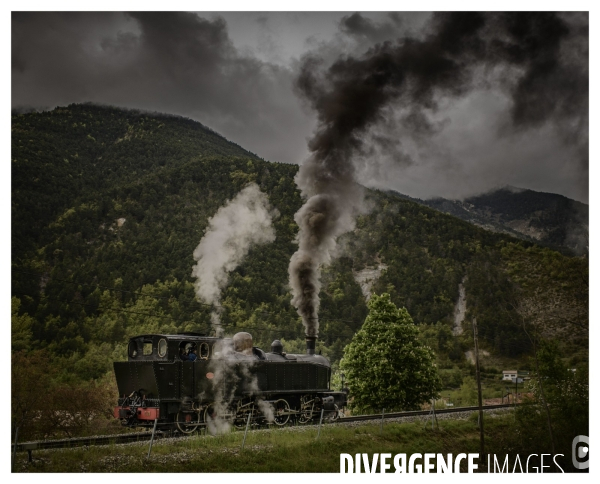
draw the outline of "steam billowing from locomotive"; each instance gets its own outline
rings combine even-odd
[[[257,408],[268,423],[273,423],[274,415],[271,405],[262,398],[256,374],[252,374],[252,368],[257,362],[253,359],[246,359],[242,365],[235,358],[236,353],[251,358],[253,354],[253,340],[251,334],[244,332],[238,332],[229,340],[222,340],[215,344],[215,351],[212,356],[218,355],[218,358],[211,359],[209,366],[214,375],[210,382],[214,397],[211,410],[211,416],[207,421],[208,430],[213,435],[227,433],[230,428],[230,422],[222,416],[227,415],[236,397],[235,392],[236,385],[242,384],[247,396],[254,397]],[[197,397],[202,400],[202,394]]]
[[[192,274],[196,279],[195,284],[196,296],[202,302],[215,305],[210,318],[218,336],[222,336],[222,328],[220,324],[220,309],[219,304],[222,289],[227,285],[229,273],[240,264],[253,245],[260,245],[274,241],[276,236],[272,223],[273,217],[278,217],[278,211],[270,206],[268,199],[255,183],[251,183],[238,193],[234,199],[228,202],[210,219],[205,233],[193,254],[197,263],[192,270]]]
[[[307,336],[315,338],[318,334],[318,321],[320,278],[320,265],[329,263],[336,246],[336,238],[353,229],[355,217],[362,201],[362,188],[354,182],[352,165],[344,163],[342,159],[332,159],[339,155],[333,153],[329,159],[321,160],[315,156],[308,160],[300,169],[296,181],[307,201],[294,217],[300,229],[298,236],[299,247],[296,253],[292,256],[289,267],[290,283],[293,294],[292,303],[301,315]],[[339,167],[337,172],[331,172]]]
[[[211,322],[218,336],[223,336],[224,331],[220,323],[220,315],[221,309],[219,305],[222,289],[227,285],[229,273],[241,263],[253,245],[261,245],[274,241],[276,236],[272,223],[273,217],[278,217],[278,212],[270,206],[267,196],[253,183],[245,187],[233,200],[229,201],[209,220],[207,230],[194,252],[194,258],[197,262],[192,271],[192,275],[196,278],[195,284],[196,294],[200,301],[212,305]],[[223,359],[213,359],[210,366],[214,376],[210,382],[214,389],[214,400],[211,411],[214,415],[206,422],[211,434],[223,433],[229,430],[229,422],[220,416],[227,413],[234,397],[233,387],[225,385],[224,382],[237,383],[240,379],[235,367],[226,357],[235,351],[227,344],[219,344],[217,351]],[[257,379],[248,373],[248,369],[244,367],[245,372],[241,375],[246,383],[247,389],[253,393],[258,389]],[[261,409],[266,406],[261,399],[257,397],[257,403]],[[269,417],[266,407],[263,413]],[[250,353],[252,348],[250,339]]]
[[[512,100],[511,122],[514,127],[538,126],[548,120],[560,126],[565,136],[582,147],[582,153],[587,153],[587,136],[581,114],[586,112],[588,86],[587,73],[571,69],[565,52],[569,26],[559,14],[545,12],[523,13],[440,13],[433,16],[427,34],[419,38],[404,38],[375,45],[361,57],[341,57],[326,69],[323,60],[314,55],[304,57],[296,84],[297,91],[318,114],[318,128],[309,142],[310,156],[300,168],[295,180],[306,202],[294,217],[299,226],[298,247],[289,264],[289,275],[293,296],[292,303],[302,318],[308,338],[313,340],[318,334],[320,266],[330,262],[339,236],[353,229],[355,217],[361,208],[364,194],[357,182],[357,174],[368,164],[381,163],[373,154],[390,145],[399,149],[398,132],[412,134],[416,140],[427,140],[427,135],[436,129],[431,117],[440,101],[460,97],[488,82],[498,82]],[[410,155],[401,154],[392,158],[410,163]]]

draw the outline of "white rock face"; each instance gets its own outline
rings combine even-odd
[[[123,225],[126,221],[126,219],[124,218],[119,218],[118,220],[117,218],[117,223],[118,227],[122,227]]]
[[[457,336],[463,333],[462,322],[464,321],[466,313],[466,292],[463,284],[465,281],[464,279],[459,285],[459,297],[455,307],[454,313],[454,317],[453,334]]]
[[[366,268],[360,271],[354,273],[354,278],[356,282],[360,285],[362,293],[367,301],[370,299],[372,286],[381,275],[384,270],[387,269],[387,265],[383,264],[379,264],[377,268]]]
[[[474,365],[476,364],[475,357],[475,353],[474,348],[473,350],[469,350],[465,352],[465,356],[468,361]],[[480,360],[482,359],[490,356],[489,352],[485,350],[480,350],[479,353]]]

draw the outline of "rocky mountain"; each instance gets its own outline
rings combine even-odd
[[[507,186],[480,195],[469,197],[463,200],[449,200],[442,197],[418,202],[440,211],[457,217],[486,229],[507,234],[561,251],[581,255],[587,255],[589,251],[588,244],[589,209],[588,205],[557,194],[540,192]]]

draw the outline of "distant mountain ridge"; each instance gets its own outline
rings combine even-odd
[[[578,255],[586,255],[588,251],[589,206],[561,195],[506,186],[480,195],[469,197],[463,200],[452,200],[439,197],[427,200],[422,200],[406,197],[422,204],[495,232],[504,233],[541,244],[565,252],[571,252]]]

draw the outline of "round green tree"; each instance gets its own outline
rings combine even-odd
[[[433,351],[418,340],[418,330],[408,312],[405,308],[398,309],[391,301],[389,294],[385,293],[380,296],[373,295],[369,302],[369,313],[362,327],[346,347],[340,365],[345,374],[350,393],[352,408],[358,411],[379,411],[383,408],[390,409],[418,409],[421,404],[435,397],[441,387]]]

